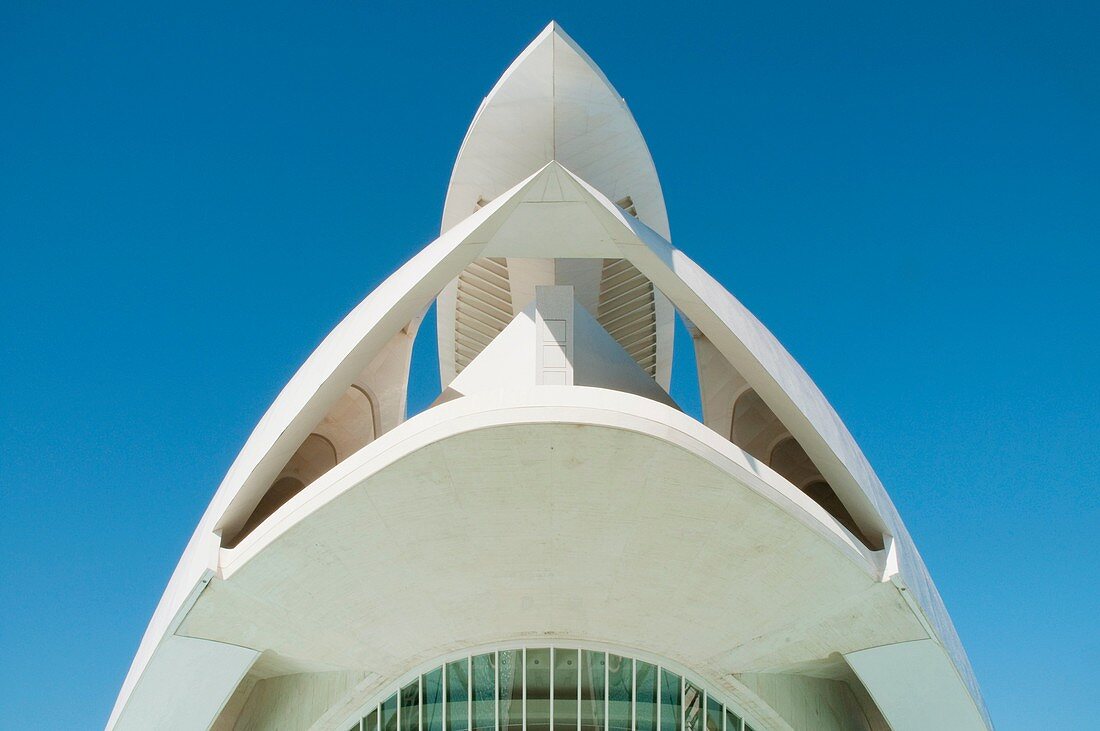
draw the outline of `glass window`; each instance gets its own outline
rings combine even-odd
[[[468,667],[468,659],[457,661],[446,665],[447,731],[468,731],[468,719],[469,686]]]
[[[499,726],[500,731],[523,731],[522,709],[523,695],[523,655],[521,650],[511,650],[499,652],[498,674]]]
[[[604,731],[605,687],[606,655],[602,652],[583,650],[581,654],[581,664],[580,723],[581,731]]]
[[[577,731],[578,718],[579,664],[578,649],[554,649],[553,702],[553,723],[554,731]]]
[[[701,690],[692,684],[685,681],[684,686],[684,715],[685,731],[703,731],[703,694]]]
[[[526,731],[550,731],[550,696],[551,682],[550,649],[527,649],[526,654]]]
[[[681,731],[681,714],[682,710],[681,699],[681,677],[666,670],[662,669],[661,674],[660,723],[661,731]]]
[[[423,685],[422,714],[422,731],[442,731],[442,707],[443,703],[442,692],[442,668],[436,668],[422,676]]]
[[[401,701],[400,726],[401,731],[419,731],[419,678],[400,690]]]
[[[472,728],[476,731],[493,731],[495,727],[495,705],[496,691],[495,687],[496,671],[496,661],[495,652],[472,657],[473,693],[473,723]]]
[[[722,726],[722,716],[723,710],[722,705],[708,694],[706,708],[706,731],[723,731]],[[739,729],[735,729],[732,731],[739,731]]]
[[[397,731],[397,716],[398,694],[394,693],[389,698],[382,702],[380,716],[380,731]]]
[[[626,658],[615,655],[608,655],[608,667],[609,731],[632,731],[633,721],[632,711],[633,691],[633,662],[630,658]]]
[[[754,731],[739,715],[688,678],[653,664],[593,649],[533,648],[500,650],[467,657],[430,669],[372,708],[349,731]]]
[[[657,725],[657,670],[656,666],[636,660],[636,731],[656,731]]]

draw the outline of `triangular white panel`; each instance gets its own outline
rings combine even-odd
[[[440,400],[444,401],[463,395],[505,390],[522,390],[536,386],[536,367],[535,304],[532,303],[491,343],[470,364],[450,385]],[[578,304],[574,308],[575,339],[573,368],[575,385],[609,389],[631,393],[673,406],[676,402],[634,362],[630,356],[584,308]]]

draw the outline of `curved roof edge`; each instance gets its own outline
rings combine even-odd
[[[886,551],[870,552],[821,507],[739,448],[689,416],[644,397],[604,389],[537,386],[522,392],[480,394],[452,401],[420,414],[361,450],[280,508],[268,523],[234,549],[220,549],[218,582],[232,582],[235,576],[277,544],[300,527],[355,488],[429,446],[462,435],[515,426],[577,424],[635,433],[664,442],[714,467],[789,516],[835,552],[836,565],[848,565],[874,584],[889,567]],[[247,669],[258,649],[237,648],[239,657],[224,658],[224,649],[236,647],[225,638],[203,637],[200,624],[170,636],[150,668],[154,696],[159,703],[191,718],[200,712],[216,713]],[[931,717],[948,721],[943,727],[979,729],[977,709],[966,709],[967,693],[951,662],[928,640],[924,646],[896,643],[843,652],[879,698],[896,710],[887,717],[912,718],[911,704],[898,704],[897,689],[916,683],[950,696],[952,702]],[[195,682],[205,678],[205,698],[185,710],[164,679],[182,677]],[[148,684],[119,728],[143,727],[134,720],[165,719],[151,714]],[[923,647],[920,663],[888,665],[895,652],[911,647]],[[211,664],[220,671],[210,675],[202,670]]]
[[[991,725],[968,659],[941,599],[895,507],[857,444],[818,388],[768,330],[724,288],[656,232],[618,207],[597,189],[553,162],[430,244],[375,290],[326,338],[279,395],[242,449],[194,534],[151,621],[112,714],[112,726],[157,647],[172,628],[205,572],[219,569],[219,550],[216,530],[226,512],[241,496],[267,489],[265,465],[302,438],[346,386],[342,379],[349,379],[443,286],[479,255],[495,256],[515,245],[504,224],[531,202],[531,190],[547,175],[565,175],[574,182],[574,195],[603,229],[602,250],[630,261],[671,299],[672,303],[711,339],[720,352],[736,366],[803,445],[844,500],[862,501],[864,520],[871,520],[894,539],[899,575],[944,646],[987,724]],[[548,244],[532,243],[528,254],[545,255]]]

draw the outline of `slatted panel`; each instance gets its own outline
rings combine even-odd
[[[642,368],[653,377],[656,373],[657,342],[654,292],[652,283],[628,261],[623,259],[605,259],[602,270],[597,320]]]
[[[470,264],[458,278],[455,327],[455,359],[456,373],[460,373],[507,325],[513,319],[512,300],[506,258],[481,258]]]

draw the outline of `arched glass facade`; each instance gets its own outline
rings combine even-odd
[[[485,652],[445,663],[394,689],[366,711],[347,731],[755,731],[740,713],[713,696],[697,682],[656,664],[596,649],[533,647]]]

